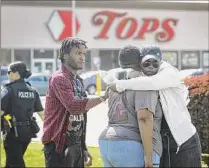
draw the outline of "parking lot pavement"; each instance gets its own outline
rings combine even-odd
[[[107,119],[107,114],[108,110],[107,103],[101,103],[101,104],[92,109],[88,112],[88,118],[87,129],[87,133],[86,142],[88,146],[93,146],[97,147],[98,145],[98,138],[103,129],[107,126],[108,118]],[[41,141],[41,139],[43,132],[43,123],[40,117],[36,114],[35,115],[36,117],[39,125],[41,129],[39,133],[37,138],[31,139],[34,141]],[[45,102],[45,97],[41,97],[42,103],[44,106]]]

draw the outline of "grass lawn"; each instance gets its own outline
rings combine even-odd
[[[43,146],[42,144],[37,142],[38,143],[30,143],[30,144],[26,152],[25,157],[26,167],[43,167],[45,166],[44,159],[44,155],[42,151]],[[100,155],[99,148],[90,147],[88,148],[90,152],[93,157],[93,163],[92,167],[103,167],[102,161],[100,157]],[[4,167],[5,165],[5,154],[4,149],[2,143],[1,144],[1,167]],[[207,167],[207,164],[206,166],[203,162],[202,167]],[[203,157],[207,158],[209,157],[207,153],[207,156],[202,155],[204,156]]]
[[[44,155],[42,151],[43,145],[40,143],[30,143],[30,144],[25,154],[24,160],[25,158],[26,167],[43,167],[45,166],[44,159]],[[92,167],[103,167],[102,161],[100,157],[100,155],[99,148],[88,147],[91,154],[93,157],[93,163]],[[1,167],[5,166],[5,154],[4,149],[2,143],[1,145]]]

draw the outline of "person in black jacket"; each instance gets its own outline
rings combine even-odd
[[[26,67],[25,63],[21,62],[15,62],[10,64],[8,70],[8,75],[9,83],[4,86],[1,91],[1,116],[3,127],[2,129],[4,137],[4,147],[6,154],[6,163],[5,167],[25,167],[25,165],[23,157],[26,150],[31,140],[39,130],[39,128],[33,116],[33,112],[39,112],[42,114],[43,109],[40,98],[38,93],[35,89],[31,87],[29,83],[25,82],[24,79],[30,77],[31,73]]]

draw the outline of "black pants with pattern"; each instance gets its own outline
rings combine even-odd
[[[170,132],[166,132],[168,133],[163,132],[162,134],[163,146],[163,154],[162,154],[160,167],[201,167],[201,146],[199,137],[197,133],[194,135],[180,147],[180,148],[177,154],[177,145],[173,137]]]
[[[77,144],[69,145],[68,146],[63,152],[64,153],[57,153],[55,149],[56,149],[56,146],[54,142],[51,142],[44,145],[44,146],[45,164],[46,168],[61,167],[59,168],[70,167],[84,167],[84,162],[83,151],[81,145],[81,143]]]
[[[52,167],[56,168],[63,167],[65,166],[64,161],[64,155],[65,154],[56,152],[56,146],[54,142],[50,142],[46,144],[44,144],[44,148],[45,164],[46,168],[54,168]]]
[[[67,149],[65,157],[65,161],[66,167],[77,167],[84,168],[84,155],[83,151],[84,152],[82,147],[81,144],[76,144],[69,146]]]

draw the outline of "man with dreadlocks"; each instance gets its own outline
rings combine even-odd
[[[83,65],[85,61],[85,57],[87,49],[86,42],[78,38],[67,38],[61,43],[60,54],[59,60],[60,59],[62,64],[61,68],[50,78],[47,92],[46,96],[46,100],[44,118],[43,134],[42,141],[44,145],[45,163],[47,167],[84,167],[84,160],[89,167],[92,163],[92,158],[87,149],[85,142],[87,115],[88,110],[94,107],[107,99],[108,95],[106,91],[105,95],[97,98],[92,98],[90,99],[86,96],[81,78],[77,75],[77,71],[82,69]]]

